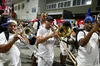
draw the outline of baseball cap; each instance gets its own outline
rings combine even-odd
[[[78,23],[80,24],[84,24],[84,20],[82,20]]]
[[[15,23],[17,26],[17,22],[14,20],[11,19],[9,20],[5,23],[0,25],[3,27],[7,27],[7,25],[9,25],[11,23]]]
[[[46,20],[49,22],[53,22],[54,21],[53,17],[49,16],[47,16]]]

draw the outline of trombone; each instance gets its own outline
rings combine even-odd
[[[74,64],[76,66],[77,66],[77,62],[75,57],[70,51],[68,48],[68,47],[61,43],[61,44],[64,49],[64,51],[66,51],[71,60]],[[63,41],[64,42],[58,34],[57,36],[59,41]],[[54,32],[56,32],[54,28],[51,26],[51,30]],[[58,28],[58,30],[59,30],[59,29]],[[65,41],[65,43],[66,43],[66,42]]]

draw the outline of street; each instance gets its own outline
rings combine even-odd
[[[18,45],[19,48],[21,52],[21,56],[22,66],[32,66],[32,58],[31,60],[32,51],[25,45],[21,43],[21,44]],[[55,53],[54,62],[53,66],[61,66],[59,62],[60,62],[60,48],[56,46],[54,48]],[[70,60],[66,60],[66,66],[74,66]]]

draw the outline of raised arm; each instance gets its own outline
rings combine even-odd
[[[9,50],[13,45],[19,38],[18,38],[16,34],[12,39],[9,40],[7,44],[0,44],[0,53],[4,53],[8,51],[9,51]]]
[[[97,24],[94,24],[93,28],[91,30],[88,34],[83,37],[85,38],[81,38],[79,41],[79,46],[80,44],[83,48],[86,44],[87,46],[87,44],[89,41],[93,33],[97,31],[99,27],[98,26]]]

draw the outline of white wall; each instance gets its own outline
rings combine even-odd
[[[20,10],[18,10],[18,8],[17,9],[17,10],[14,11],[17,13],[17,18],[20,19],[25,20],[23,19],[28,20],[30,20],[34,18],[36,18],[38,9],[38,0],[30,0],[30,2],[27,2],[26,0],[24,1],[23,1],[14,5],[14,7],[17,6],[18,7],[18,5],[20,5]],[[32,8],[36,8],[36,12],[32,12]],[[24,3],[24,9],[21,8],[22,6],[21,7],[22,3]],[[27,12],[28,10],[28,14]]]
[[[46,0],[39,0],[39,3],[40,13],[45,12],[46,8]]]

